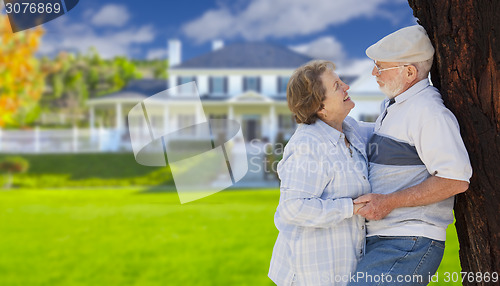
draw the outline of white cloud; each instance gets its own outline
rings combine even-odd
[[[237,9],[233,11],[225,6],[207,11],[199,18],[187,23],[180,28],[189,37],[200,43],[208,41],[214,38],[231,38],[239,36],[247,40],[260,40],[270,37],[278,38],[309,34],[322,31],[330,26],[344,23],[358,17],[373,17],[381,10],[380,5],[393,0],[333,0],[254,0],[244,9]]]
[[[370,59],[355,59],[353,60],[349,60],[341,62],[337,67],[337,73],[343,75],[357,75],[370,74],[372,69],[373,69],[374,64],[372,60]]]
[[[104,26],[119,27],[123,27],[127,23],[130,18],[130,14],[126,6],[122,5],[114,4],[109,4],[104,6],[96,13],[94,15],[91,19],[91,23],[96,26]]]
[[[97,28],[77,22],[70,22],[67,17],[61,17],[51,22],[51,27],[47,29],[47,33],[43,36],[40,51],[41,54],[53,54],[63,50],[70,51],[87,52],[90,47],[95,47],[103,58],[109,58],[120,55],[127,56],[133,56],[137,44],[151,43],[155,37],[155,32],[152,26],[132,27],[118,30],[115,28],[111,30],[97,32]]]
[[[159,59],[166,59],[168,56],[168,50],[165,48],[161,49],[161,48],[157,49],[153,49],[149,50],[146,57],[148,60]]]
[[[331,60],[335,62],[345,60],[346,54],[341,43],[334,38],[335,37],[327,36],[316,39],[310,43],[291,46],[289,48],[295,51],[309,56],[318,59],[322,59]]]
[[[301,44],[288,47],[295,51],[309,56],[316,59],[324,59],[333,61],[336,66],[336,72],[341,75],[354,76],[371,73],[371,69],[373,68],[373,61],[370,59],[349,59],[341,43],[333,37],[328,36],[317,39],[309,43]]]

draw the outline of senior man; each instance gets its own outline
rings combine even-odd
[[[358,265],[354,285],[421,285],[428,282],[435,273],[442,259],[447,227],[453,220],[454,195],[467,191],[472,173],[468,155],[460,135],[458,122],[453,114],[444,105],[439,91],[429,84],[428,75],[433,62],[434,49],[423,27],[417,25],[404,28],[385,37],[366,50],[367,56],[374,60],[375,66],[372,71],[382,91],[387,95],[382,112],[375,123],[374,132],[367,146],[369,161],[369,179],[373,192],[355,199],[355,203],[367,203],[358,212],[367,219],[367,235],[365,256]]]

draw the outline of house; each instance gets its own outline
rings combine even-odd
[[[130,86],[119,92],[95,99],[89,100],[91,126],[95,125],[94,110],[101,108],[115,108],[115,129],[122,134],[127,132],[126,114],[131,107],[167,87],[171,87],[168,96],[156,101],[153,108],[148,109],[148,120],[159,130],[177,130],[200,122],[200,118],[209,119],[233,119],[240,123],[244,138],[248,142],[257,139],[273,142],[286,141],[294,132],[296,124],[288,108],[286,98],[286,86],[291,75],[296,68],[313,59],[295,52],[285,47],[269,43],[236,43],[225,46],[222,41],[213,41],[212,51],[182,62],[182,46],[180,40],[169,40],[168,45],[170,66],[168,72],[169,78],[167,83],[142,81],[132,82]],[[385,97],[379,89],[374,77],[368,71],[358,77],[340,75],[341,79],[351,86],[349,93],[356,106],[349,115],[361,121],[375,121],[380,111],[380,104]],[[134,86],[140,84],[144,87],[148,86],[157,87],[148,94],[144,88],[139,93]],[[193,96],[201,99],[202,108],[197,107],[193,100]],[[211,126],[217,130],[224,133],[226,126]],[[197,134],[187,133],[185,137],[195,139]]]
[[[20,131],[12,132],[0,130],[0,152],[111,152],[131,150],[127,118],[127,114],[133,106],[170,87],[179,90],[163,100],[153,102],[155,107],[148,110],[150,123],[160,130],[177,130],[181,127],[199,123],[201,119],[233,119],[240,123],[243,136],[247,142],[258,139],[273,143],[287,140],[294,132],[296,124],[288,108],[286,98],[286,85],[294,69],[313,59],[281,46],[268,43],[236,43],[225,46],[222,41],[213,41],[212,51],[194,58],[182,61],[182,49],[181,42],[177,40],[170,40],[168,49],[170,66],[168,71],[169,81],[148,79],[133,81],[123,90],[101,97],[88,100],[89,112],[89,129],[49,130]],[[367,71],[358,77],[339,75],[343,81],[350,85],[349,95],[356,105],[349,115],[361,121],[374,121],[380,112],[380,104],[385,97],[379,89],[374,77]],[[194,89],[182,90],[186,86],[196,86],[196,97],[201,99],[202,109],[192,102]],[[211,126],[216,130],[224,132],[226,126]],[[196,134],[183,134],[193,139]],[[147,127],[143,131],[147,133]]]
[[[169,74],[169,85],[174,86],[195,81],[202,101],[205,114],[208,119],[234,119],[241,123],[243,135],[246,141],[265,138],[271,141],[275,141],[277,137],[289,137],[295,128],[295,123],[287,106],[286,97],[286,85],[291,74],[297,67],[311,60],[311,58],[294,52],[286,48],[268,43],[238,43],[223,47],[222,42],[214,43],[214,49],[208,53],[184,62],[180,62],[180,41],[169,41],[170,61],[177,64],[170,67]],[[170,112],[170,122],[175,126],[178,120],[194,121],[194,114],[184,115]],[[182,103],[182,93],[174,99],[176,103]]]
[[[195,81],[203,106],[203,111],[194,109],[187,113],[185,108],[180,109],[176,106],[189,104],[189,97],[192,91],[180,92],[170,97],[165,107],[163,122],[168,125],[166,129],[175,129],[178,125],[186,126],[194,122],[199,112],[204,112],[207,119],[234,119],[240,122],[245,140],[249,142],[255,139],[266,139],[271,142],[286,140],[293,134],[296,124],[291,113],[288,108],[286,98],[286,87],[293,70],[313,59],[307,56],[295,52],[285,47],[267,43],[237,43],[226,46],[220,41],[214,41],[212,52],[181,62],[181,43],[177,40],[170,40],[169,45],[169,57],[171,65],[169,72],[169,87],[178,86]],[[353,77],[339,76],[348,84],[353,83],[350,94],[357,105],[351,116],[361,120],[373,121],[379,113],[379,106],[384,97],[374,79],[368,72],[367,76],[362,76],[360,81],[352,82]],[[158,117],[157,122],[162,121]]]
[[[113,109],[114,111],[113,129],[125,131],[126,125],[126,115],[133,106],[152,95],[160,92],[168,88],[168,84],[165,80],[149,79],[142,79],[130,81],[126,87],[119,91],[100,97],[90,99],[86,102],[89,107],[89,124],[91,129],[95,129],[96,123],[96,117],[99,117],[99,124],[100,126],[104,125],[102,116],[96,116],[96,110],[106,110]]]

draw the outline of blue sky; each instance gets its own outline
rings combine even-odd
[[[326,58],[334,60],[340,68],[355,73],[369,64],[364,52],[367,47],[382,37],[400,28],[415,24],[416,20],[406,0],[214,0],[140,1],[80,0],[79,4],[66,15],[44,25],[46,31],[40,53],[52,54],[60,50],[86,51],[91,46],[95,46],[104,57],[124,55],[134,58],[166,58],[168,39],[176,38],[182,40],[183,60],[211,51],[211,40],[222,39],[226,45],[233,42],[262,41],[277,43],[318,58]]]

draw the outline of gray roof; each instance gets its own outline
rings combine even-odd
[[[126,98],[147,97],[168,89],[168,81],[164,79],[163,80],[153,79],[142,79],[138,80],[131,80],[126,87],[121,90],[98,98],[100,99],[107,98],[105,99],[116,98]]]
[[[285,47],[273,44],[265,43],[234,43],[217,50],[191,59],[184,62],[179,65],[171,67],[172,69],[197,68],[209,69],[226,68],[290,68],[294,69],[313,59],[312,58],[295,52]]]
[[[345,83],[349,85],[353,83],[358,77],[359,76],[353,76],[347,75],[349,76],[339,75],[340,79]]]

